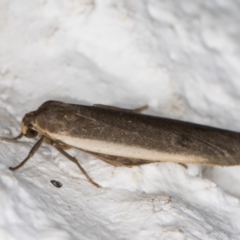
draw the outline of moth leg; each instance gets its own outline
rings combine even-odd
[[[62,145],[60,145],[63,150],[68,150],[72,148],[71,146],[60,144]]]
[[[105,162],[114,166],[124,166],[124,164],[122,164],[122,163],[110,158],[109,156],[106,157],[105,155],[101,154],[99,154],[95,153],[82,150],[83,151],[93,156],[94,156],[99,159]]]
[[[188,166],[187,165],[182,163],[177,163],[186,169],[188,169]]]
[[[37,141],[30,151],[28,155],[20,164],[15,167],[10,167],[9,169],[13,171],[17,170],[18,169],[26,163],[34,154],[38,149],[42,143],[44,138],[43,135],[40,139],[40,140]]]
[[[76,158],[73,157],[63,150],[60,145],[55,142],[52,142],[52,145],[61,153],[71,161],[75,163],[81,171],[89,181],[91,183],[95,186],[99,188],[100,186],[91,179],[91,178],[84,169],[79,163]]]
[[[121,157],[108,155],[97,153],[92,152],[81,149],[83,151],[94,156],[103,161],[107,163],[117,167],[121,166],[125,166],[129,167],[141,165],[151,163],[151,161],[146,161],[139,159],[134,159]]]
[[[19,135],[13,138],[11,138],[1,137],[0,139],[4,141],[10,142],[14,142],[23,137],[23,133],[20,133]]]
[[[121,158],[123,162],[124,161],[125,166],[131,167],[134,166],[138,166],[146,164],[155,163],[155,161],[151,161],[139,159],[134,159],[128,158],[130,159],[126,158]]]
[[[121,108],[113,106],[106,105],[100,104],[95,104],[92,106],[105,109],[108,109],[120,111],[127,112],[140,113],[148,108],[148,105],[143,106],[135,109],[129,109]]]
[[[67,150],[72,148],[72,147],[65,144],[59,143],[58,144],[62,149]],[[44,138],[44,142],[50,145],[53,145],[53,141],[47,138]]]

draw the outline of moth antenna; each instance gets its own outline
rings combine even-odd
[[[96,107],[106,109],[121,111],[128,112],[136,113],[140,113],[147,109],[148,109],[148,105],[145,105],[141,107],[133,109],[128,109],[116,107],[107,105],[99,104],[94,104],[93,107]]]
[[[23,137],[23,133],[20,133],[19,135],[13,138],[0,137],[1,140],[9,142],[14,142]]]
[[[17,170],[18,169],[24,165],[35,153],[41,145],[43,141],[44,137],[43,136],[40,138],[41,139],[37,141],[30,151],[28,155],[20,164],[15,167],[10,167],[9,169],[13,171]]]
[[[75,163],[78,167],[88,180],[91,183],[95,186],[99,188],[100,188],[100,185],[99,185],[92,180],[91,178],[80,164],[77,160],[77,159],[73,157],[66,152],[55,142],[53,142],[52,145],[61,153],[71,161]]]
[[[148,109],[149,106],[148,105],[144,105],[144,106],[137,108],[133,109],[132,111],[135,113],[140,113]]]

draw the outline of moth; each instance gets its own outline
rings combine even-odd
[[[240,134],[236,132],[221,129],[187,122],[142,114],[139,112],[145,108],[131,110],[123,109],[111,106],[99,105],[88,106],[71,104],[55,101],[48,101],[44,103],[35,111],[27,113],[24,117],[21,124],[21,131],[20,135],[12,139],[6,138],[2,138],[2,140],[13,142],[23,137],[33,138],[38,136],[39,139],[30,151],[28,155],[20,164],[15,167],[9,167],[13,171],[18,169],[26,163],[30,157],[31,158],[41,145],[44,142],[53,146],[61,153],[70,160],[75,163],[88,180],[97,187],[100,187],[91,178],[77,160],[77,159],[68,154],[66,150],[73,147],[90,154],[109,164],[116,166],[133,166],[156,162],[171,162],[183,164],[217,165],[224,166],[240,165]]]

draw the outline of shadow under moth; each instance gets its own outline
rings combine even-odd
[[[65,151],[70,148],[76,148],[92,155],[107,163],[117,166],[133,166],[156,162],[170,162],[179,163],[183,165],[188,164],[231,166],[240,164],[240,134],[236,132],[221,129],[187,122],[142,114],[140,113],[145,107],[133,110],[122,109],[115,107],[96,104],[97,105],[89,106],[71,104],[55,101],[47,101],[40,106],[37,110],[26,114],[22,120],[21,129],[21,134],[14,138],[0,138],[3,140],[13,142],[24,136],[29,138],[33,138],[39,136],[39,139],[30,151],[27,157],[16,167],[10,167],[10,170],[16,170],[25,164],[29,158],[31,158],[41,145],[44,142],[53,146],[61,153],[70,160],[75,163],[89,181],[94,185],[100,187],[95,183],[76,159]]]

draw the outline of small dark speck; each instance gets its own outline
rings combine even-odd
[[[62,187],[62,183],[58,181],[54,180],[49,181],[55,186],[55,187],[60,188]]]

